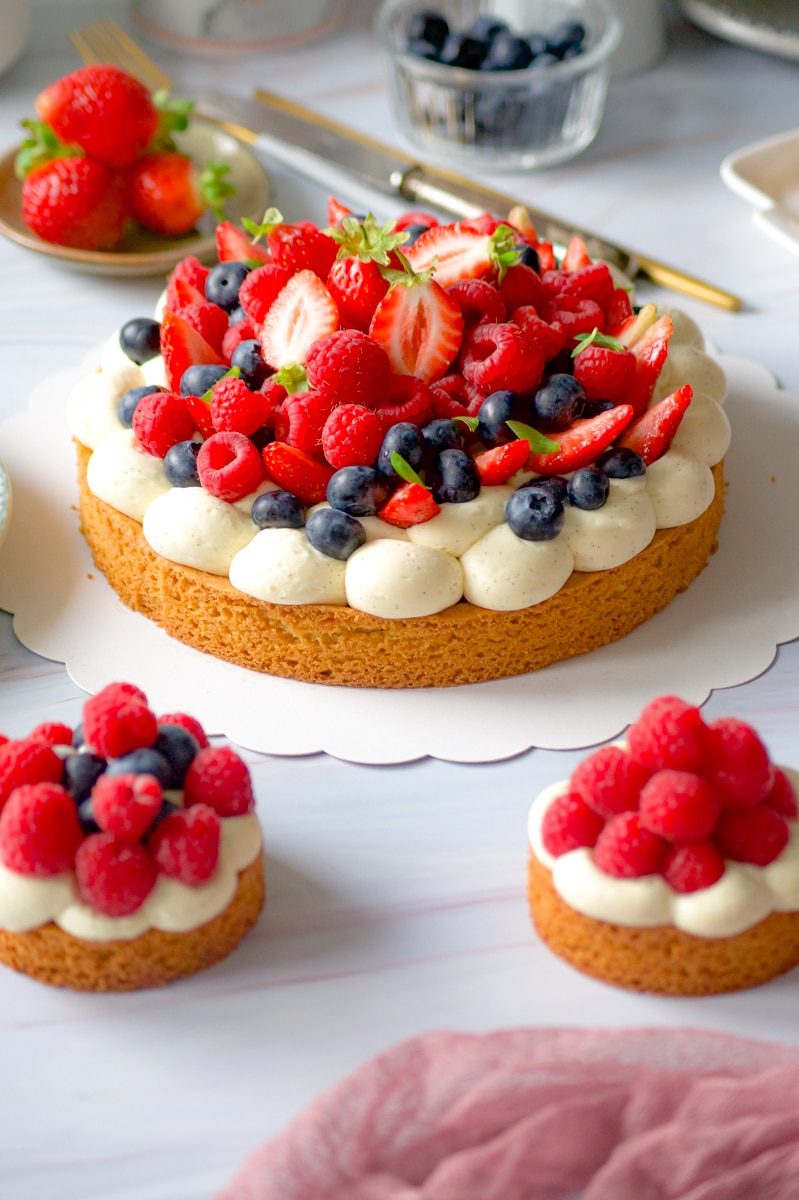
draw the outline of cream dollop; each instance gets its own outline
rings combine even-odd
[[[515,611],[539,603],[553,595],[562,587],[574,569],[574,557],[565,539],[558,537],[550,541],[528,541],[517,537],[506,523],[495,527],[463,554],[460,561],[463,573],[464,596],[472,604],[497,611]]]
[[[442,551],[410,542],[380,539],[364,544],[348,558],[345,580],[347,602],[351,607],[378,617],[399,619],[428,616],[448,608],[459,601],[463,593],[463,580],[461,567],[457,559]]]
[[[565,519],[561,536],[567,543],[574,557],[574,570],[586,572],[605,570],[629,561],[649,544],[656,531],[656,517],[646,489],[644,476],[630,479],[611,480],[607,501],[600,509],[585,510],[565,504]]]
[[[477,497],[470,501],[458,504],[446,503],[441,506],[441,512],[428,521],[411,527],[407,532],[409,540],[416,544],[443,551],[457,558],[491,529],[504,523],[505,507],[514,489],[507,486],[483,487]]]
[[[321,553],[309,544],[304,530],[271,528],[261,530],[231,561],[229,574],[231,585],[241,592],[274,604],[346,604],[345,585],[345,563]]]
[[[693,396],[671,443],[670,450],[682,452],[709,466],[715,465],[725,457],[731,441],[731,427],[726,413],[719,403],[703,393],[697,392]]]
[[[256,536],[256,529],[249,517],[231,504],[210,495],[201,487],[172,488],[152,501],[144,514],[143,533],[148,543],[157,553],[174,562],[222,576],[227,575],[234,556]]]
[[[172,487],[164,474],[163,460],[142,451],[132,430],[120,429],[104,439],[90,457],[87,468],[87,483],[93,494],[127,516],[141,523],[149,504]]]
[[[718,404],[723,404],[727,390],[726,377],[722,369],[710,355],[692,345],[678,343],[671,347],[663,369],[659,377],[655,393],[655,400],[675,391],[681,385],[690,384],[695,392],[700,392],[715,400]]]
[[[670,528],[686,524],[701,515],[711,504],[715,495],[715,482],[710,468],[692,456],[671,448],[664,456],[648,466],[646,474],[646,489],[654,511],[658,529]]]

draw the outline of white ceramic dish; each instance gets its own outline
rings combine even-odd
[[[790,0],[680,0],[683,13],[696,25],[721,39],[759,51],[794,60],[799,59],[799,7]]]
[[[720,171],[722,179],[728,187],[754,207],[753,220],[757,226],[794,251],[799,253],[799,128],[747,146],[728,156],[721,164]]]

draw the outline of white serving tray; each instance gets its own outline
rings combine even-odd
[[[721,178],[728,187],[754,207],[753,220],[757,226],[795,252],[799,252],[799,130],[795,129],[747,146],[728,156],[720,166]]]

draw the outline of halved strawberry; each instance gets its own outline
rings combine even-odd
[[[271,255],[266,247],[253,241],[248,234],[240,230],[229,221],[224,221],[217,224],[215,233],[218,258],[220,262],[234,261],[267,263],[271,261]]]
[[[424,226],[428,228],[434,228],[439,225],[439,221],[431,214],[425,211],[419,210],[408,210],[400,215],[395,221],[395,227],[396,231],[401,232],[413,226]]]
[[[540,242],[535,247],[539,262],[539,268],[542,273],[548,270],[556,268],[557,264],[553,246],[551,242]]]
[[[406,528],[428,521],[442,511],[430,492],[422,483],[408,482],[401,485],[378,512],[378,518],[398,528]]]
[[[661,457],[668,449],[693,396],[693,391],[691,385],[684,385],[673,393],[648,409],[628,426],[619,441],[619,445],[636,451],[648,465]]]
[[[195,303],[191,303],[180,309],[178,315],[182,316],[192,327],[214,350],[224,358],[223,341],[229,327],[229,321],[228,314],[218,306],[203,300]]]
[[[673,323],[670,316],[664,314],[639,338],[631,348],[636,360],[636,372],[633,384],[628,394],[628,401],[632,406],[636,416],[642,414],[647,408],[652,397],[656,383],[668,355],[668,344],[673,332]]]
[[[302,270],[292,277],[271,305],[264,322],[260,337],[264,360],[276,369],[290,363],[303,363],[311,344],[338,329],[339,317],[337,306],[319,277],[312,270]]]
[[[413,375],[427,383],[440,379],[455,359],[460,349],[464,324],[460,307],[431,276],[429,271],[419,274],[412,271],[401,273],[375,311],[368,334],[385,347],[394,371],[400,375]]]
[[[615,329],[611,327],[609,322],[606,332],[621,342],[625,347],[630,348],[643,337],[646,332],[655,322],[657,318],[656,306],[649,302],[636,313],[632,312],[618,324]]]
[[[633,415],[632,407],[626,404],[617,406],[590,419],[578,419],[567,429],[554,435],[559,445],[559,450],[547,454],[529,453],[526,468],[544,476],[574,471],[589,465],[614,442],[630,421]]]
[[[224,360],[217,352],[192,326],[189,322],[179,315],[171,312],[165,312],[162,319],[160,336],[162,353],[164,358],[168,385],[171,391],[179,393],[182,375],[188,367],[194,364],[213,364],[224,365]]]
[[[167,291],[167,298],[166,307],[169,311],[178,312],[183,308],[193,304],[206,302],[205,292],[187,279],[177,278],[169,283]]]
[[[274,441],[266,446],[263,451],[263,458],[268,476],[283,489],[292,492],[308,507],[325,500],[327,485],[334,472],[333,468],[301,450],[279,441]]]
[[[203,397],[195,396],[185,396],[186,405],[195,423],[197,429],[204,438],[210,437],[216,430],[211,414],[210,405]]]
[[[421,272],[433,269],[436,283],[445,288],[463,279],[488,277],[500,280],[507,269],[518,261],[519,253],[516,249],[513,231],[504,224],[489,234],[462,224],[455,223],[428,229],[404,254],[414,271]]]
[[[292,274],[289,270],[274,263],[268,263],[251,271],[244,280],[239,291],[239,304],[259,330],[269,310],[280,292],[290,280]]]
[[[475,457],[475,462],[482,485],[489,486],[503,484],[526,465],[530,451],[528,441],[520,439],[485,451]]]
[[[353,215],[352,210],[332,195],[329,195],[327,201],[327,220],[329,226],[334,226],[340,223],[344,217]]]

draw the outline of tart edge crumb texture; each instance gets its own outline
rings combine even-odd
[[[403,620],[382,619],[339,605],[274,605],[240,593],[224,578],[172,563],[156,554],[145,541],[140,524],[91,494],[85,473],[91,451],[77,441],[81,527],[95,564],[126,606],[155,622],[175,639],[220,659],[275,676],[328,685],[388,688],[442,687],[493,680],[527,673],[619,640],[666,606],[698,576],[715,550],[724,501],[723,461],[713,468],[716,492],[711,507],[689,524],[658,531],[649,546],[627,563],[603,572],[574,573],[557,595],[531,608],[510,612],[495,612],[463,602],[432,616]]]
[[[644,928],[621,926],[590,918],[570,907],[555,891],[550,873],[531,853],[529,861],[528,893],[532,917],[537,933],[554,953],[587,976],[634,991],[677,996],[715,995],[759,986],[799,965],[799,913],[773,913],[748,930],[726,938],[699,938],[670,926]]]
[[[195,929],[178,934],[152,929],[131,940],[90,941],[74,937],[53,923],[25,933],[12,933],[0,929],[0,962],[47,985],[89,992],[121,992],[157,987],[193,974],[226,958],[255,924],[263,907],[265,895],[263,853],[239,875],[237,891],[229,905],[216,917]]]

